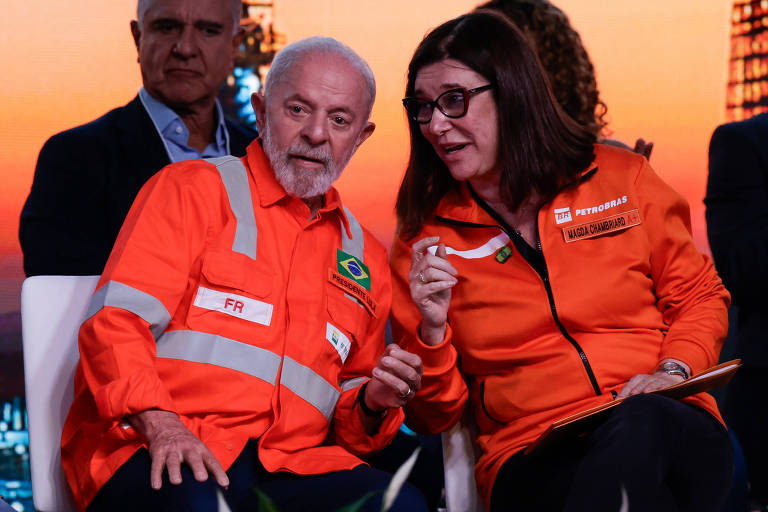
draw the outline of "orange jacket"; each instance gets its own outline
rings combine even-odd
[[[684,199],[659,179],[644,158],[619,149],[597,145],[594,163],[575,184],[566,188],[538,211],[538,229],[547,271],[546,280],[527,263],[498,224],[472,195],[466,185],[446,196],[416,239],[395,241],[390,261],[393,272],[392,324],[395,340],[422,357],[424,364],[423,386],[406,411],[406,424],[421,432],[442,432],[458,419],[469,398],[479,429],[478,440],[482,455],[475,470],[479,488],[487,503],[495,477],[504,460],[533,441],[554,420],[611,400],[632,375],[652,372],[663,358],[671,357],[686,362],[695,373],[716,363],[726,330],[729,297],[709,259],[696,250],[691,238],[688,207]],[[458,271],[458,283],[453,289],[445,341],[434,347],[425,346],[416,335],[421,317],[410,299],[407,277],[410,261],[410,245],[420,238],[436,235],[448,246],[448,259]],[[705,393],[687,399],[720,418],[713,398]]]
[[[335,188],[326,193],[325,205],[312,221],[305,203],[287,195],[276,181],[258,143],[252,143],[244,160],[247,170],[233,156],[216,159],[220,166],[198,161],[175,163],[153,177],[144,187],[131,209],[96,291],[79,337],[81,359],[75,377],[75,398],[62,433],[62,464],[78,505],[83,510],[99,489],[132,454],[147,443],[123,418],[154,407],[178,413],[183,423],[209,447],[226,470],[249,439],[259,439],[259,459],[269,471],[284,470],[300,474],[316,474],[352,468],[363,463],[357,456],[385,446],[395,434],[402,420],[402,411],[391,411],[374,437],[366,435],[355,403],[361,384],[366,381],[384,348],[384,330],[391,299],[391,285],[385,249],[344,210]]]

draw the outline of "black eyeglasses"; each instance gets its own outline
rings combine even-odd
[[[409,118],[421,124],[425,124],[430,122],[433,114],[434,108],[438,108],[442,114],[449,118],[459,118],[467,114],[470,95],[494,88],[495,84],[489,84],[472,89],[458,88],[449,90],[442,93],[433,101],[428,101],[415,97],[406,97],[402,101]]]

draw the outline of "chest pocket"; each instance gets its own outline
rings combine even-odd
[[[368,313],[356,300],[346,296],[336,287],[329,284],[326,287],[326,294],[328,318],[326,325],[326,339],[336,351],[344,362],[348,354],[364,336],[368,326]]]
[[[213,250],[205,256],[202,267],[201,276],[193,303],[198,308],[227,315],[260,325],[270,326],[274,307],[272,301],[274,282],[274,275],[259,263],[242,254],[225,250]]]

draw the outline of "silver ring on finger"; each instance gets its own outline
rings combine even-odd
[[[406,401],[410,399],[413,395],[414,394],[413,390],[409,387],[408,386],[408,391],[403,395],[399,398],[401,398],[401,400]]]
[[[426,280],[422,271],[420,271],[418,275],[419,279],[420,280],[422,284],[426,284],[427,281]]]

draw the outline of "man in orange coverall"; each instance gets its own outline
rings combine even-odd
[[[396,433],[403,416],[401,408],[421,386],[421,360],[394,345],[384,348],[384,328],[392,298],[386,250],[351,215],[332,186],[356,149],[375,129],[369,119],[376,87],[369,66],[349,48],[330,38],[315,37],[294,43],[279,52],[272,65],[264,95],[252,97],[263,138],[249,145],[245,158],[224,157],[171,164],[148,181],[133,204],[96,290],[79,338],[81,358],[76,373],[76,395],[62,434],[62,459],[65,472],[80,510],[215,510],[218,487],[233,510],[258,510],[257,489],[268,496],[280,510],[334,510],[373,493],[363,510],[378,510],[390,475],[364,465],[359,457],[385,446]],[[426,510],[422,495],[406,486],[396,500],[394,510]]]

